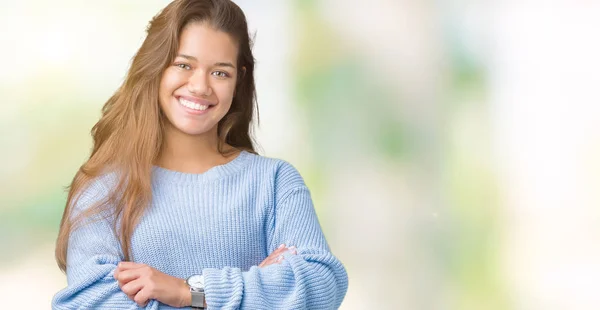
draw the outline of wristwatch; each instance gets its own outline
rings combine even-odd
[[[204,309],[205,300],[204,283],[204,275],[192,275],[185,281],[190,288],[191,296],[191,305],[192,309]]]

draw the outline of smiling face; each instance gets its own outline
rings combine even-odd
[[[160,106],[170,125],[166,130],[174,130],[187,135],[217,137],[217,124],[226,114],[231,106],[235,90],[237,75],[237,65],[238,48],[237,44],[227,33],[216,30],[204,23],[195,22],[187,25],[183,30],[180,37],[179,48],[175,59],[164,71],[161,80],[159,91]]]

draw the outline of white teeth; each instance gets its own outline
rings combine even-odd
[[[187,99],[180,98],[179,101],[182,105],[191,109],[198,110],[202,111],[207,109],[210,106],[206,105],[203,105],[186,100]]]

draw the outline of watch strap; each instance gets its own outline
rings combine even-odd
[[[201,292],[197,291],[191,290],[191,294],[192,300],[191,304],[192,309],[204,309],[205,297],[204,291]]]

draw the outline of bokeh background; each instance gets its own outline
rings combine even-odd
[[[260,122],[257,135],[262,155],[286,159],[299,169],[311,189],[320,220],[333,251],[346,265],[351,285],[341,309],[541,309],[600,309],[600,138],[600,5],[599,1],[371,0],[239,0],[254,35]],[[162,0],[44,1],[40,0],[0,1],[0,297],[2,308],[49,309],[52,295],[67,284],[54,261],[54,244],[66,197],[65,188],[88,155],[91,147],[90,129],[99,118],[101,107],[122,81],[132,57],[142,41],[148,20],[170,1]]]

